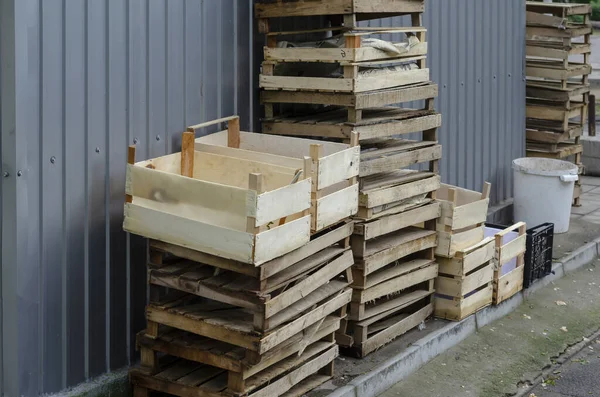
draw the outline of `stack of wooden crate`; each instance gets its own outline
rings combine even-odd
[[[327,145],[328,157],[298,160],[246,150],[252,144],[261,144],[239,131],[239,119],[231,117],[228,132],[215,135],[225,138],[225,146],[194,143],[194,130],[214,123],[201,124],[184,133],[182,152],[134,164],[135,148],[131,148],[127,176],[124,230],[149,238],[148,280],[150,291],[150,302],[146,309],[147,329],[138,334],[137,343],[141,353],[141,366],[130,371],[135,396],[146,396],[152,390],[179,396],[299,396],[331,378],[338,349],[334,338],[350,302],[353,258],[349,240],[354,228],[349,218],[358,209],[354,191],[354,208],[329,211],[315,222],[311,219],[320,213],[313,199],[313,172],[324,178],[324,201],[341,199],[339,184],[355,185],[352,162],[358,161],[358,149],[342,144]],[[356,150],[356,161],[350,154]]]
[[[570,159],[583,170],[581,160],[583,149],[580,139],[587,116],[589,90],[588,77],[592,70],[590,62],[591,47],[590,40],[593,29],[590,22],[591,8],[590,4],[570,4],[527,2],[527,62],[526,66],[527,84],[527,156],[532,157],[540,157],[558,159]],[[580,205],[581,185],[576,182],[574,194],[574,205]]]
[[[258,0],[255,9],[261,30],[266,33],[267,43],[260,81],[262,102],[266,108],[262,132],[277,135],[307,136],[350,143],[352,134],[358,133],[361,147],[359,182],[359,209],[351,247],[355,258],[353,292],[347,323],[338,335],[338,342],[352,354],[364,356],[420,324],[432,313],[433,281],[439,272],[433,256],[437,241],[435,226],[441,207],[435,200],[435,192],[440,186],[438,164],[442,151],[437,139],[437,129],[441,124],[441,116],[434,111],[434,100],[438,92],[438,86],[430,81],[426,61],[427,50],[426,29],[422,26],[423,0],[376,2],[365,0],[315,1],[286,0],[282,1]],[[276,18],[286,16],[312,16],[321,15],[327,22],[323,28],[309,31],[275,31]],[[357,21],[399,15],[410,16],[410,26],[383,28],[358,27]],[[290,43],[293,38],[306,33],[323,33],[322,41]],[[381,40],[383,34],[405,35],[405,42],[386,42]],[[397,104],[423,100],[423,105],[416,109],[399,108]],[[289,112],[289,104],[311,105],[310,110],[302,109]],[[429,163],[426,171],[407,170],[411,165]],[[413,132],[417,139],[405,139]]]
[[[441,216],[437,224],[439,242],[436,251],[436,260],[439,265],[439,275],[435,283],[435,316],[450,320],[459,321],[493,303],[497,305],[514,295],[523,288],[526,230],[525,223],[519,222],[507,228],[484,224],[487,214],[491,184],[485,182],[483,193],[446,185],[438,191],[437,198],[441,205]]]

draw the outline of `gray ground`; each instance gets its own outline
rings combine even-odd
[[[536,292],[511,314],[485,327],[456,346],[434,359],[415,373],[381,395],[385,397],[399,396],[406,397],[446,397],[465,396],[502,397],[524,392],[539,380],[543,370],[557,362],[569,347],[600,330],[600,260],[577,271]],[[590,395],[600,396],[600,392],[592,390],[591,379],[586,379],[582,386],[597,394]],[[575,379],[572,383],[577,383],[576,378],[567,378],[563,387],[569,387],[569,379]],[[579,396],[579,394],[567,394],[567,396]],[[572,376],[585,376],[578,373]],[[554,383],[560,384],[560,379]]]
[[[526,394],[532,397],[579,397],[600,396],[600,337],[594,340],[590,340],[588,345],[578,354],[574,357],[567,360],[563,364],[552,370],[550,374],[545,378],[544,382]]]

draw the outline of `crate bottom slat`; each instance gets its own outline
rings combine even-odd
[[[352,132],[358,132],[361,140],[404,134],[437,128],[441,126],[441,115],[431,110],[418,110],[387,107],[368,109],[363,109],[361,120],[357,122],[348,121],[348,108],[334,108],[330,110],[327,106],[323,110],[307,115],[295,115],[279,116],[272,119],[263,120],[263,132],[276,135],[287,135],[307,137],[325,137],[345,140],[350,139]]]
[[[455,321],[460,321],[474,313],[492,304],[493,288],[493,282],[489,282],[488,284],[482,287],[476,292],[471,295],[464,298],[458,298],[452,299],[435,296],[435,310],[434,315],[439,318]]]
[[[354,323],[354,345],[349,348],[343,348],[342,353],[346,355],[362,358],[384,346],[417,326],[426,320],[433,312],[433,305],[430,297],[424,298],[426,304],[419,309],[411,313],[405,313],[395,314],[378,322],[371,324],[367,322]]]
[[[338,347],[331,343],[320,343],[309,347],[300,357],[294,356],[280,362],[266,370],[278,374],[273,379],[269,376],[254,379],[255,384],[244,393],[232,393],[227,387],[227,375],[225,371],[212,367],[184,360],[178,360],[153,376],[140,369],[130,369],[129,378],[134,387],[171,394],[181,397],[218,397],[236,395],[246,395],[254,397],[277,397],[289,392],[293,392],[293,388],[331,363],[338,356]],[[301,387],[305,390],[308,382],[305,382]],[[333,374],[323,375],[329,377]]]

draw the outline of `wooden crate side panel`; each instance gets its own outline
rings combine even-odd
[[[253,263],[253,256],[254,236],[248,233],[207,224],[129,203],[125,207],[125,217],[123,227],[125,231],[152,239],[169,243],[246,263]]]
[[[490,263],[489,265],[463,278],[464,279],[446,277],[440,276],[436,281],[436,292],[440,294],[457,298],[461,298],[480,287],[493,281],[494,273],[494,266]]]
[[[356,146],[319,159],[318,164],[318,179],[317,189],[320,190],[338,183],[351,178],[357,176],[359,172],[360,160],[360,147]]]
[[[485,198],[475,202],[459,206],[454,209],[452,224],[452,229],[456,230],[486,222],[489,203],[489,199]]]
[[[457,252],[477,243],[484,239],[484,231],[483,226],[458,233],[446,232],[438,231],[438,245],[435,254],[441,256],[449,258],[454,257]]]
[[[404,71],[400,71],[380,76],[366,77],[359,77],[354,82],[354,92],[360,93],[361,92],[384,89],[419,83],[428,81],[430,77],[429,74],[429,69],[416,69],[418,70]]]
[[[205,143],[201,141],[202,137],[195,140],[195,151],[216,154],[231,157],[235,157],[251,161],[257,161],[289,168],[294,170],[303,168],[304,164],[302,159],[282,156],[261,152],[252,151],[243,149],[233,148],[212,144]]]
[[[482,264],[487,262],[493,259],[495,254],[495,243],[493,239],[489,238],[484,241],[488,241],[481,247],[465,256],[463,260],[465,274],[471,271],[476,268]]]
[[[432,115],[407,119],[400,122],[392,122],[372,125],[356,126],[355,129],[360,135],[360,139],[364,140],[382,137],[387,137],[395,135],[405,134],[439,128],[441,124],[442,117],[439,113],[435,115]]]
[[[423,0],[353,0],[354,6],[353,12],[356,13],[422,13],[425,9]]]
[[[433,305],[430,304],[413,314],[403,319],[397,323],[378,333],[361,344],[362,354],[363,356],[368,354],[380,347],[390,342],[397,337],[409,331],[417,326],[433,313]]]
[[[208,224],[242,231],[246,231],[246,217],[256,215],[256,192],[235,187],[197,180],[179,175],[141,167],[133,165],[127,165],[126,194],[133,196],[134,204],[157,211]]]
[[[297,214],[311,207],[311,179],[305,179],[276,190],[261,194],[257,197],[255,223],[255,227],[265,225],[273,221],[278,221],[283,218]]]
[[[498,252],[498,257],[497,259],[499,268],[503,265],[514,258],[525,252],[526,248],[526,235],[524,234],[516,238],[503,246],[499,247]]]
[[[351,216],[356,214],[358,210],[358,198],[359,188],[358,184],[355,184],[339,191],[328,195],[318,200],[316,206],[316,231],[321,230]]]
[[[368,208],[373,208],[387,204],[397,202],[434,191],[439,188],[441,180],[439,176],[435,176],[430,178],[387,188],[382,188],[361,192],[359,199],[359,205]]]
[[[395,278],[384,282],[365,290],[354,290],[353,293],[352,301],[358,303],[364,303],[369,302],[381,297],[401,291],[407,288],[423,282],[434,279],[438,276],[438,268],[437,264],[433,264],[425,268]]]
[[[324,318],[342,307],[346,306],[351,301],[352,290],[348,289],[339,295],[286,325],[269,334],[263,338],[260,344],[258,352],[262,354],[270,350],[284,342],[292,336]]]
[[[495,305],[497,305],[511,297],[523,289],[524,277],[524,266],[520,266],[494,281],[494,293],[493,300]]]
[[[301,299],[317,289],[321,286],[330,281],[336,276],[352,266],[353,262],[353,256],[351,251],[347,250],[342,256],[332,261],[322,268],[281,294],[265,303],[265,317],[270,317]]]
[[[353,12],[352,0],[333,0],[325,2],[301,2],[297,1],[274,2],[257,2],[255,5],[255,18],[266,18],[281,17],[325,15],[348,14]]]
[[[386,172],[408,167],[415,164],[441,159],[442,153],[442,149],[441,145],[435,145],[435,146],[409,151],[394,155],[384,156],[380,158],[367,161],[362,161],[360,165],[360,176],[363,177],[379,173]]]
[[[402,244],[396,247],[379,252],[364,259],[364,264],[365,274],[367,275],[391,263],[396,260],[400,259],[414,253],[422,251],[426,249],[435,247],[437,243],[437,238],[435,234],[427,237],[422,238]]]
[[[403,228],[416,225],[437,218],[440,213],[440,207],[439,203],[433,203],[402,213],[393,215],[362,225],[358,226],[362,231],[365,240],[369,240]]]
[[[303,77],[275,76],[269,76],[260,74],[259,79],[259,86],[264,89],[279,90],[303,90],[318,91],[341,92],[345,92],[350,93],[354,91],[354,80],[350,79],[340,78]]]
[[[261,266],[262,272],[262,279],[268,278],[311,256],[348,237],[352,234],[353,228],[353,224],[349,222],[313,240],[299,248],[283,256],[277,258]]]
[[[435,298],[435,316],[441,318],[450,320],[459,321],[487,306],[492,303],[493,287],[492,282],[490,285],[467,298],[461,300],[455,299],[446,299],[438,297]]]
[[[495,255],[495,242],[493,238],[489,237],[474,246],[468,248],[463,251],[458,251],[455,257],[451,258],[437,257],[436,260],[440,266],[440,273],[447,275],[464,276],[474,269],[493,259]]]
[[[254,262],[257,266],[271,260],[288,253],[300,247],[309,242],[310,238],[310,215],[304,217],[266,231],[260,233],[256,236],[254,258]],[[227,244],[228,240],[223,243]]]

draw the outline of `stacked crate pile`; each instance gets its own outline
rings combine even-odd
[[[511,297],[523,288],[524,274],[524,260],[526,237],[525,223],[519,222],[507,228],[484,224],[487,214],[491,184],[485,182],[483,193],[446,185],[437,192],[437,198],[441,205],[441,216],[437,224],[439,242],[436,251],[436,259],[439,266],[439,275],[435,283],[435,316],[450,320],[459,321],[493,303],[497,305]]]
[[[570,4],[527,2],[527,63],[526,67],[527,83],[527,156],[571,160],[583,171],[581,160],[583,149],[580,139],[587,116],[588,97],[590,90],[587,77],[591,72],[590,57],[591,51],[590,38],[593,30],[590,21],[592,7],[588,4]],[[574,194],[574,205],[580,205],[581,185],[576,182]]]
[[[191,127],[183,136],[182,152],[135,163],[135,148],[131,148],[127,176],[124,230],[149,238],[148,275],[150,302],[146,309],[147,329],[137,335],[137,345],[141,354],[141,366],[129,372],[135,396],[145,396],[154,391],[180,396],[300,396],[332,377],[334,360],[339,353],[334,337],[350,303],[353,257],[349,242],[353,229],[349,216],[356,212],[356,208],[336,213],[321,221],[316,229],[311,219],[316,212],[311,203],[313,162],[279,157],[271,162],[259,162],[253,152],[240,149],[245,143],[237,117],[231,117],[224,147],[201,145],[195,150],[194,131],[211,123]],[[327,148],[333,156],[349,157],[346,152],[355,150],[346,144]],[[318,158],[321,174],[331,174],[331,164]],[[338,178],[348,178],[347,184],[352,185],[353,172],[345,170]]]
[[[433,311],[433,281],[439,272],[433,253],[437,243],[435,226],[441,207],[435,200],[435,192],[440,186],[438,164],[442,151],[437,139],[437,129],[441,124],[441,117],[433,108],[439,87],[430,81],[426,61],[427,50],[426,29],[422,26],[423,0],[376,2],[365,0],[317,1],[286,0],[258,0],[255,9],[260,28],[266,35],[265,60],[260,78],[261,98],[265,108],[263,132],[276,135],[308,136],[331,141],[350,141],[352,133],[358,133],[361,147],[359,208],[351,244],[356,263],[353,269],[353,293],[347,320],[338,334],[338,341],[350,354],[364,356],[422,323]],[[277,17],[321,16],[326,22],[323,28],[309,31],[329,35],[321,41],[291,43],[295,35],[308,32],[275,30]],[[357,21],[404,15],[411,20],[410,26],[382,28],[358,27]],[[404,42],[384,42],[382,34],[405,35]],[[399,103],[423,101],[416,109],[399,108]],[[426,171],[408,170],[414,164],[429,165]],[[302,110],[289,113],[290,104],[303,104]],[[406,137],[413,132],[417,139],[410,140]]]

